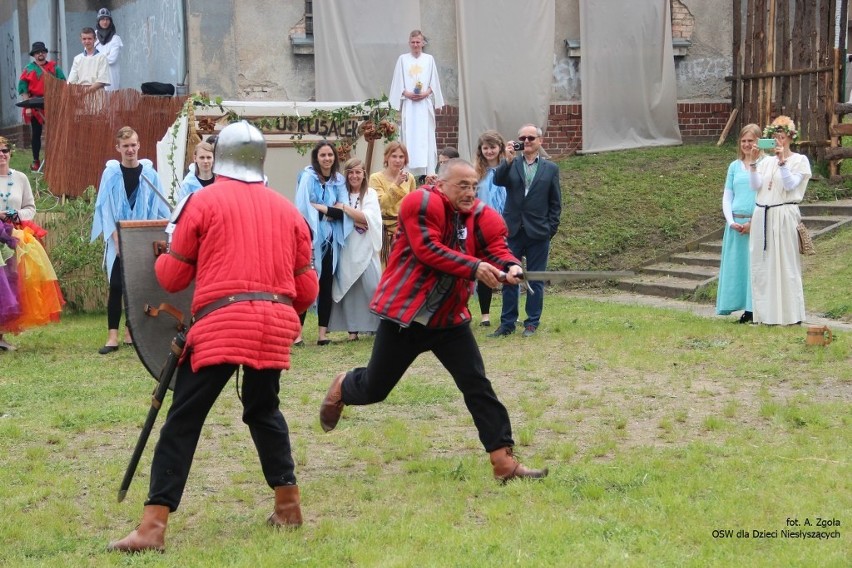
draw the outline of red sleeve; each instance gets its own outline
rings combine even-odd
[[[399,220],[408,239],[412,252],[419,262],[433,269],[459,278],[474,279],[479,261],[476,257],[467,255],[446,245],[443,241],[446,231],[455,229],[447,226],[452,222],[447,217],[445,206],[440,197],[428,191],[418,190],[405,197],[400,205]]]
[[[198,254],[200,213],[195,209],[187,208],[182,213],[173,233],[169,253],[161,255],[157,258],[155,269],[158,282],[167,292],[177,292],[189,286],[195,277]]]
[[[476,219],[474,229],[477,246],[477,253],[480,258],[496,266],[502,266],[504,270],[513,264],[521,265],[520,261],[514,257],[507,243],[508,231],[504,219],[497,211],[489,207],[484,207]]]
[[[306,222],[296,221],[293,238],[295,266],[294,264],[294,280],[296,295],[293,299],[293,306],[296,312],[300,314],[308,309],[317,297],[319,289],[317,273],[311,266],[312,246],[310,231]]]

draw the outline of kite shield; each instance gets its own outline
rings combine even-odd
[[[163,365],[170,353],[172,341],[179,331],[185,330],[191,316],[191,303],[195,284],[173,295],[161,288],[156,278],[154,266],[157,256],[166,252],[166,220],[153,221],[119,221],[118,233],[122,260],[122,280],[127,323],[131,333],[137,354],[145,367],[155,380],[159,380]]]

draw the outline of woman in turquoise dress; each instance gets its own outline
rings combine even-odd
[[[755,192],[750,188],[749,173],[749,165],[763,157],[757,146],[757,142],[761,135],[761,128],[755,124],[748,124],[740,130],[739,145],[739,158],[729,165],[723,196],[722,207],[726,222],[722,246],[721,260],[717,294],[716,311],[717,315],[727,315],[740,310],[744,310],[738,323],[747,323],[752,321],[752,298],[750,280],[749,234],[751,226],[751,218],[755,205]]]

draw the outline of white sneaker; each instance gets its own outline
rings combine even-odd
[[[16,347],[2,339],[0,339],[0,350],[7,351],[15,351]]]

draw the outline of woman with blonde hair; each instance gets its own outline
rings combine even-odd
[[[188,195],[197,191],[211,184],[216,180],[212,170],[214,161],[214,146],[209,142],[203,141],[196,144],[193,154],[193,163],[189,165],[189,170],[182,182],[178,191],[178,201],[182,200]]]
[[[368,186],[364,164],[359,158],[353,158],[344,163],[344,177],[346,181],[347,199],[338,205],[344,213],[343,223],[345,237],[341,251],[340,260],[334,279],[332,290],[333,301],[328,331],[348,331],[350,341],[359,340],[359,333],[367,332],[372,333],[378,328],[379,318],[368,309],[381,275],[381,267],[379,255],[382,245],[382,219],[376,191]]]
[[[739,139],[738,159],[729,164],[723,193],[722,208],[726,223],[722,244],[721,260],[717,291],[716,314],[727,315],[735,311],[744,310],[738,323],[747,323],[752,321],[752,303],[749,261],[749,235],[755,202],[755,194],[750,185],[749,169],[751,163],[759,161],[764,155],[756,145],[761,135],[761,128],[756,124],[748,124],[741,129]]]
[[[407,147],[399,141],[393,141],[386,145],[384,152],[384,169],[371,175],[369,179],[369,187],[375,189],[380,207],[384,227],[381,253],[380,257],[382,266],[386,266],[394,236],[398,227],[398,216],[400,203],[405,196],[416,188],[416,181],[414,176],[405,169],[409,161]]]
[[[757,192],[750,233],[750,254],[753,318],[756,323],[785,325],[801,323],[805,318],[805,311],[802,282],[802,262],[799,250],[797,226],[801,219],[798,203],[802,202],[811,174],[808,157],[791,151],[790,144],[799,138],[794,121],[786,116],[778,116],[763,132],[764,138],[775,138],[774,155],[750,164],[751,188]]]

